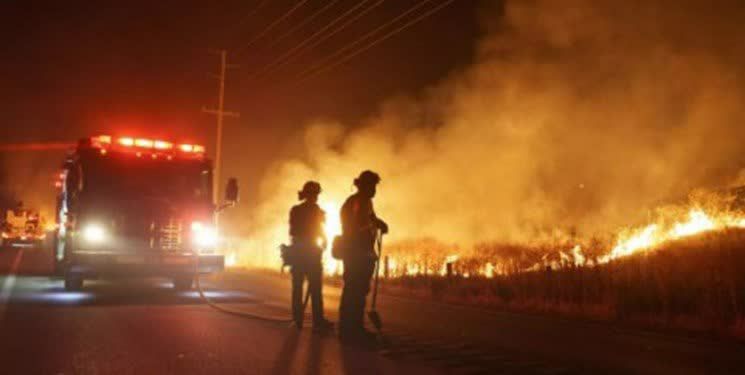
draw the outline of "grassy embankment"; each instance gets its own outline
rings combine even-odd
[[[537,271],[512,271],[490,278],[479,276],[403,276],[384,280],[384,293],[509,310],[547,313],[632,324],[663,329],[679,330],[745,338],[745,229],[732,229],[719,232],[707,233],[667,243],[655,249],[596,266],[576,266],[569,262],[560,267],[547,268]],[[463,274],[478,264],[484,264],[484,260],[462,259],[454,263],[455,273]],[[484,252],[498,253],[502,250],[519,255],[521,250],[517,248],[503,249],[482,244]]]

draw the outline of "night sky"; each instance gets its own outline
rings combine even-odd
[[[200,113],[202,107],[216,104],[217,82],[208,75],[218,69],[218,57],[209,51],[219,48],[239,50],[299,1],[134,1],[123,2],[41,1],[3,1],[0,24],[4,45],[0,68],[0,109],[4,115],[0,135],[3,143],[69,141],[94,133],[129,133],[204,142],[213,150],[214,117]],[[256,78],[256,73],[353,6],[358,2],[339,1],[311,22],[280,40],[276,40],[327,4],[329,0],[309,0],[263,38],[228,59],[240,68],[228,72],[225,109],[241,112],[242,118],[226,122],[226,172],[243,178],[245,191],[251,192],[272,161],[288,153],[292,138],[300,135],[304,126],[313,119],[330,118],[352,125],[374,112],[384,99],[400,94],[413,95],[472,61],[481,30],[478,16],[480,8],[495,5],[473,0],[459,0],[443,10],[333,70],[298,84],[298,74],[357,38],[407,10],[421,0],[386,0],[341,32],[276,71]],[[5,155],[4,175],[17,175],[13,160],[33,160],[34,169],[57,164],[61,154]],[[369,0],[360,10],[379,2]]]

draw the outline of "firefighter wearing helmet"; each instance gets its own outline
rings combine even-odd
[[[375,196],[380,177],[377,173],[367,170],[359,175],[354,181],[357,191],[346,200],[341,209],[341,220],[343,235],[348,240],[348,249],[344,257],[344,283],[340,306],[340,336],[344,339],[367,339],[372,338],[372,334],[364,329],[363,325],[366,297],[370,290],[370,282],[373,275],[377,258],[375,247],[378,233],[384,234],[388,232],[388,225],[375,214],[372,200]]]
[[[317,202],[321,189],[320,183],[313,181],[308,181],[298,193],[298,199],[303,202],[291,208],[289,221],[291,244],[293,255],[290,263],[292,279],[292,304],[293,318],[297,327],[302,328],[303,323],[304,307],[302,295],[303,285],[306,279],[308,280],[308,292],[312,303],[313,321],[313,329],[319,331],[331,329],[333,324],[324,318],[322,287],[322,252],[326,245],[327,240],[324,233],[325,213],[319,206]]]

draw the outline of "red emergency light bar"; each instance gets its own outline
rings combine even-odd
[[[112,136],[106,135],[98,135],[100,136],[91,137],[90,141],[92,146],[101,149],[101,153],[105,155],[108,149],[116,146],[120,149],[130,149],[140,155],[143,149],[150,149],[159,152],[178,151],[182,153],[197,156],[203,156],[206,150],[204,146],[195,144],[188,144],[186,143],[177,145],[171,142],[162,140],[157,140],[145,138],[123,137],[117,137],[115,140]]]

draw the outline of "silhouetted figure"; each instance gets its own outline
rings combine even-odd
[[[378,231],[384,234],[388,232],[388,225],[375,215],[372,199],[376,196],[376,188],[380,180],[380,176],[371,171],[364,171],[353,181],[358,191],[347,199],[341,209],[341,220],[343,235],[347,242],[347,250],[343,259],[344,267],[344,283],[340,307],[340,336],[345,339],[370,338],[372,334],[364,329],[364,316],[366,297],[370,290],[370,282],[373,275],[377,258],[375,247]]]
[[[321,190],[320,184],[311,180],[304,184],[303,189],[297,194],[302,203],[293,207],[290,212],[290,230],[292,254],[290,262],[292,279],[292,305],[293,317],[298,328],[302,328],[303,320],[303,285],[306,278],[308,281],[308,289],[312,305],[314,330],[328,330],[334,325],[324,318],[322,287],[322,252],[327,242],[323,229],[325,218],[325,213],[316,203]]]

